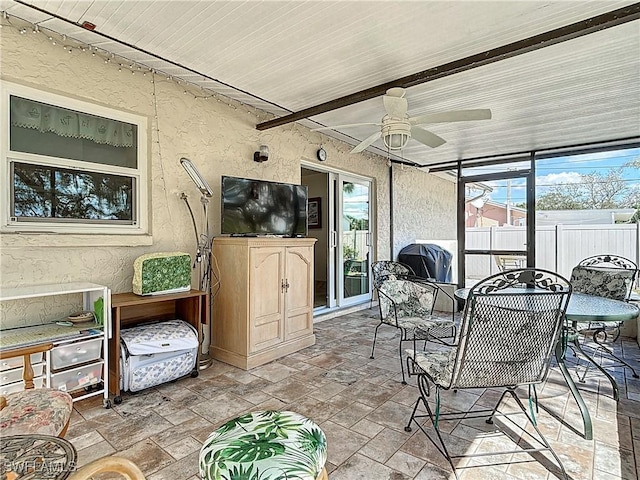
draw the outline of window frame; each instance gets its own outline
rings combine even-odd
[[[149,196],[148,173],[148,125],[146,117],[77,99],[5,81],[0,81],[0,172],[1,190],[0,199],[0,233],[42,233],[144,235],[149,233],[148,208]],[[133,124],[137,126],[137,168],[123,167],[50,156],[13,151],[10,148],[10,95],[17,96],[31,100],[106,118]],[[75,219],[67,221],[53,220],[44,218],[32,221],[18,221],[10,216],[13,199],[11,194],[13,180],[11,162],[24,163],[106,174],[126,176],[133,179],[134,193],[132,216],[134,223],[127,225],[100,221]]]

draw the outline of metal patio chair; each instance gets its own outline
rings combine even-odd
[[[373,286],[377,289],[381,285],[383,281],[391,277],[395,279],[408,279],[416,277],[415,273],[410,266],[399,262],[387,260],[383,260],[372,263]]]
[[[544,381],[548,372],[550,361],[561,332],[566,308],[572,288],[566,279],[555,273],[538,269],[516,269],[490,276],[474,286],[469,292],[455,347],[448,352],[421,353],[414,349],[408,358],[409,373],[416,376],[420,394],[405,430],[410,431],[414,422],[447,459],[457,477],[453,459],[470,456],[488,456],[527,452],[534,455],[544,451],[550,452],[566,478],[566,473],[558,457],[538,428],[536,420],[537,404],[535,385]],[[494,418],[504,418],[506,425],[514,426],[523,433],[510,438],[522,448],[509,451],[462,455],[452,455],[441,434],[440,423],[444,420],[458,420],[484,417],[490,425]],[[488,409],[471,409],[463,412],[454,411],[441,401],[441,390],[457,390],[500,387],[504,391],[495,406]],[[519,409],[498,410],[507,393],[515,402]],[[528,407],[518,397],[516,389],[521,386],[528,386]],[[524,427],[509,417],[524,416],[533,429]],[[421,419],[429,416],[435,435],[427,431]],[[427,401],[434,389],[435,407]],[[421,339],[424,332],[417,328],[416,341]],[[421,403],[426,410],[426,414],[417,411]]]
[[[432,284],[387,276],[377,287],[380,313],[380,323],[376,326],[370,359],[373,359],[378,330],[383,325],[392,326],[400,330],[399,353],[402,376],[402,383],[406,385],[403,357],[403,342],[414,340],[414,330],[419,327],[424,333],[424,340],[446,344],[443,339],[455,336],[456,329],[453,320],[443,319],[433,315],[433,307],[438,287]]]
[[[512,255],[495,255],[495,260],[498,267],[500,271],[522,268],[526,265],[526,257],[522,256]]]
[[[609,254],[588,257],[579,262],[577,266],[573,268],[570,281],[575,292],[604,297],[622,301],[629,301],[638,271],[637,264],[625,257]],[[585,352],[585,347],[599,355],[613,359],[615,366],[624,366],[630,369],[634,378],[639,378],[634,368],[627,362],[615,355],[605,344],[614,342],[619,338],[621,324],[612,325],[601,322],[591,322],[589,323],[579,323],[570,330],[568,337],[568,344],[574,351],[579,353],[592,363],[597,365],[591,355]],[[579,381],[584,382],[589,369],[588,361],[583,373],[578,375]],[[618,395],[614,387],[614,397],[617,401]],[[591,340],[592,344],[587,344],[585,340]],[[610,376],[607,372],[601,369],[604,374]],[[579,341],[582,336],[584,341]]]
[[[372,263],[372,269],[373,285],[376,290],[383,281],[389,278],[410,280],[415,282],[427,284],[435,288],[433,304],[435,306],[439,294],[445,295],[451,302],[452,321],[455,321],[456,299],[443,288],[432,278],[425,278],[417,275],[410,265],[405,264],[401,262],[387,260],[383,260]],[[455,330],[453,333],[445,332],[447,337],[451,337],[455,335]]]
[[[372,278],[374,290],[377,294],[377,290],[383,281],[390,277],[393,278],[401,278],[403,279],[415,277],[415,273],[410,266],[399,262],[388,260],[381,260],[373,263],[371,268],[372,270]],[[370,309],[373,305],[373,295],[370,301]],[[373,352],[371,357],[373,359]],[[374,346],[375,344],[375,338],[374,340]]]

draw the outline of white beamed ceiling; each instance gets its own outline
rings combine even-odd
[[[52,0],[0,0],[0,9],[14,16],[211,90],[280,116],[560,27],[634,3],[626,1],[349,1],[162,1],[120,0],[100,1]],[[448,141],[434,150],[413,141],[395,157],[426,166],[468,158],[640,136],[640,20],[619,26],[407,89],[410,116],[456,109],[491,108],[493,120],[431,125],[426,127]],[[381,97],[305,119],[299,123],[312,127],[380,121],[384,113]],[[324,132],[355,145],[376,131],[377,127],[371,126]],[[106,37],[83,29],[65,20],[78,24],[88,20]],[[369,150],[385,154],[379,140]]]

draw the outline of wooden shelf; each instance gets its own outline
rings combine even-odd
[[[120,334],[121,328],[131,327],[152,322],[180,319],[192,325],[198,333],[198,339],[200,343],[200,323],[209,324],[209,297],[206,291],[194,290],[186,292],[158,295],[140,296],[130,292],[114,294],[111,299],[113,334],[110,343],[110,355],[109,362],[110,374],[109,391],[119,398],[120,394]],[[116,404],[121,400],[116,398]]]

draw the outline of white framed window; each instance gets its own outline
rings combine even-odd
[[[147,135],[147,121],[145,117],[8,82],[0,82],[0,138],[1,142],[0,181],[0,228],[2,232],[42,232],[86,234],[148,234]]]

